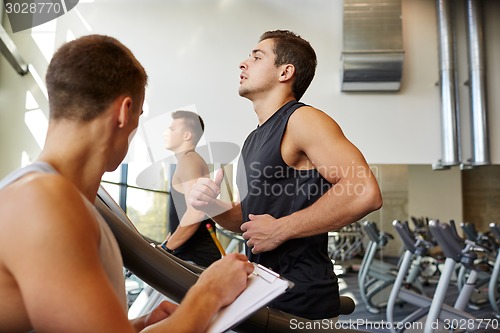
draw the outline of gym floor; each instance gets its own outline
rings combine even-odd
[[[339,322],[345,322],[345,328],[349,328],[347,324],[352,324],[351,328],[380,333],[390,332],[386,325],[380,325],[380,323],[387,322],[386,313],[384,310],[377,314],[369,312],[364,305],[359,293],[358,280],[358,272],[347,269],[344,273],[338,274],[339,282],[340,294],[349,296],[355,300],[356,308],[354,312],[350,315],[340,317]],[[500,319],[495,316],[488,302],[475,309],[468,308],[467,312],[480,319],[490,319],[493,327],[500,328]],[[416,309],[416,307],[408,304],[401,304],[396,306],[394,313],[394,317],[395,322],[399,322]],[[452,305],[458,294],[457,288],[452,282],[448,289],[447,295],[445,303]],[[431,283],[428,287],[427,295],[432,295],[436,284]],[[356,267],[357,262],[352,263],[344,263],[344,267]],[[404,331],[406,332],[422,332],[422,329]],[[500,332],[500,330],[491,330],[491,332]],[[418,327],[416,324],[414,327]]]

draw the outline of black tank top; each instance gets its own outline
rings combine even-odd
[[[199,222],[196,232],[183,244],[173,252],[174,255],[184,260],[191,261],[202,266],[207,267],[215,261],[221,258],[221,255],[210,235],[206,227],[207,222],[211,224],[213,229],[215,230],[215,224],[210,219]],[[178,228],[180,221],[179,217],[182,217],[185,213],[187,209],[184,195],[171,187],[171,192],[169,198],[169,218],[170,228],[172,233]]]
[[[248,214],[269,214],[276,218],[283,217],[310,206],[323,194],[331,188],[331,184],[315,169],[307,170],[298,170],[289,166],[283,161],[281,153],[281,143],[289,118],[295,110],[305,105],[296,101],[290,101],[248,136],[243,146],[238,171],[237,182],[243,199],[241,203],[244,222],[248,221]],[[310,319],[332,318],[339,315],[340,305],[339,301],[338,280],[333,271],[333,265],[327,253],[328,238],[326,233],[287,241],[274,250],[254,255],[247,249],[247,255],[250,260],[271,268],[294,283],[294,287],[272,302],[269,306],[295,315]]]

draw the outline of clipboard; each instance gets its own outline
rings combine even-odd
[[[207,333],[222,333],[232,328],[256,311],[280,295],[284,293],[289,289],[293,287],[293,283],[283,278],[275,272],[258,264],[254,263],[254,271],[249,275],[246,289],[238,296],[234,302],[219,311],[213,318],[207,330]]]

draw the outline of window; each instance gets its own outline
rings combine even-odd
[[[165,239],[167,227],[167,218],[168,192],[164,190],[142,188],[136,184],[137,175],[144,171],[144,166],[139,163],[133,163],[129,164],[122,164],[116,171],[105,174],[102,179],[102,185],[111,196],[121,207],[142,235],[154,241],[161,242]]]

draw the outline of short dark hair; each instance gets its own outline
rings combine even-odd
[[[186,126],[188,130],[192,133],[195,145],[199,142],[204,131],[204,124],[203,120],[199,115],[194,112],[181,110],[179,110],[172,113],[172,119],[183,119]]]
[[[62,118],[85,121],[90,121],[102,113],[115,98],[128,93],[134,102],[139,101],[146,87],[148,77],[143,67],[128,48],[114,38],[101,35],[88,35],[69,42],[61,46],[54,55],[49,65],[46,76],[47,90],[48,90],[51,119],[58,119]]]
[[[314,77],[317,64],[317,58],[315,52],[310,43],[298,35],[288,30],[277,30],[273,31],[268,31],[261,35],[259,42],[268,39],[273,39],[274,43],[274,52],[276,56],[275,65],[278,66],[285,64],[292,64],[295,68],[295,80],[292,87],[296,100],[300,100],[312,81]]]

